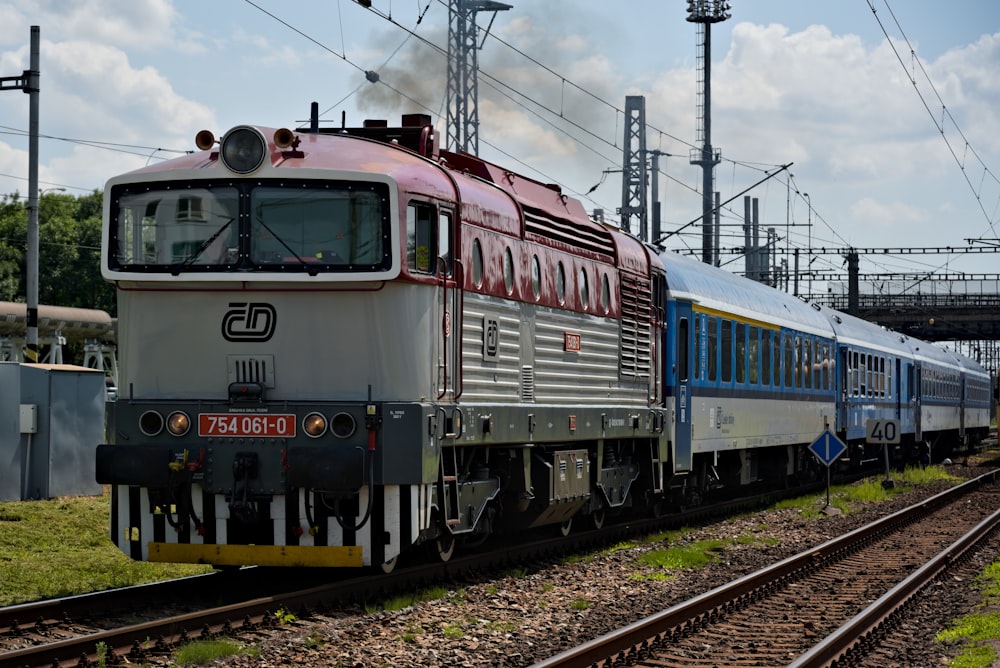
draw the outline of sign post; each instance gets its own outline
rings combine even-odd
[[[896,419],[869,419],[866,423],[866,442],[870,444],[882,444],[883,448],[886,477],[882,484],[884,489],[890,489],[894,487],[894,483],[890,477],[889,445],[900,444],[900,421]]]
[[[848,448],[838,437],[827,428],[809,447],[813,454],[827,467],[827,484],[826,507],[830,508],[830,498],[831,476],[830,467]]]

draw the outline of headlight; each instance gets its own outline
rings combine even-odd
[[[341,412],[335,415],[332,420],[331,430],[335,436],[342,439],[350,437],[355,433],[357,426],[356,420],[348,413]]]
[[[188,415],[180,411],[178,411],[171,414],[167,419],[166,425],[169,432],[175,436],[182,436],[188,432],[190,428],[190,419]]]
[[[327,421],[325,417],[318,413],[311,413],[303,419],[303,430],[311,437],[315,438],[320,436],[326,431],[327,425]]]
[[[162,430],[164,426],[164,420],[162,415],[158,412],[154,410],[148,410],[141,415],[139,419],[139,427],[143,434],[147,436],[154,436],[159,434]]]
[[[221,141],[220,157],[224,165],[233,172],[244,174],[250,173],[261,167],[267,152],[267,141],[260,132],[253,128],[245,126],[241,126],[228,131]]]

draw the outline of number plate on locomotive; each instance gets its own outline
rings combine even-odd
[[[199,414],[199,436],[254,437],[274,437],[287,438],[294,437],[296,433],[296,416],[289,414],[257,414],[253,415],[239,414]]]

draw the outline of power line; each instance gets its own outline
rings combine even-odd
[[[135,149],[154,153],[158,152],[182,154],[194,153],[190,150],[173,149],[102,141],[70,138],[51,135],[39,134],[40,138],[77,144],[146,157],[148,153],[139,153],[135,151],[123,149]],[[29,132],[16,128],[0,125],[0,129],[8,131],[0,133],[27,137]]]
[[[927,101],[917,86],[917,81],[907,69],[900,54],[885,28],[871,0],[867,0],[875,19],[886,38],[901,67],[904,69],[920,100],[956,162],[962,173],[987,221],[989,228],[995,236],[997,234],[993,221],[983,205],[981,195],[971,181],[965,166],[946,135],[943,120],[939,122],[932,111]],[[904,41],[910,49],[911,59],[919,68],[941,106],[942,114],[947,117],[964,142],[966,151],[971,151],[973,156],[983,169],[983,176],[989,175],[994,182],[1000,185],[1000,181],[985,164],[964,134],[945,104],[895,16],[887,0],[883,0],[886,7]]]

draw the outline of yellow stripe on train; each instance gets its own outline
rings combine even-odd
[[[198,563],[222,566],[241,566],[245,565],[299,567],[363,567],[363,548],[359,546],[308,546],[232,545],[205,545],[150,542],[148,546],[148,560],[152,562],[181,563]]]

